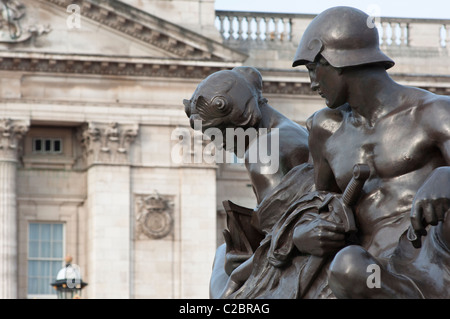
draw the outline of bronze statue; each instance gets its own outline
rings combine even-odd
[[[219,129],[225,137],[221,141],[226,141],[227,129],[244,128],[262,128],[267,129],[267,143],[278,143],[279,166],[276,172],[271,174],[267,172],[267,165],[258,161],[252,163],[249,159],[249,154],[262,136],[256,136],[242,144],[243,150],[237,149],[238,143],[232,148],[226,145],[218,145],[245,157],[245,163],[253,188],[259,206],[265,207],[263,200],[270,194],[276,192],[278,185],[293,168],[299,166],[297,172],[308,175],[307,181],[303,187],[305,193],[313,187],[312,172],[312,166],[309,162],[308,134],[306,129],[290,120],[270,106],[267,100],[262,95],[262,77],[257,69],[250,67],[238,67],[230,70],[219,71],[209,76],[199,84],[190,100],[184,100],[186,114],[190,119],[191,128],[195,128],[194,120],[201,121],[201,129],[205,134],[210,127]],[[240,231],[236,229],[229,229],[224,232],[226,244],[219,247],[217,251],[211,283],[211,297],[220,297],[232,272],[243,263],[249,260],[253,253],[251,249],[243,250],[238,248],[241,243],[231,241],[235,233]],[[267,216],[255,213],[248,221],[260,236],[256,235],[249,239],[249,233],[242,237],[252,242],[253,246],[258,246],[265,233],[271,229],[276,220],[276,216]],[[283,201],[292,201],[291,197],[296,196],[294,192],[282,192]],[[290,178],[288,182],[295,183],[296,179]]]
[[[447,214],[450,204],[450,98],[419,89],[403,86],[393,81],[386,71],[394,62],[378,50],[378,33],[366,23],[370,17],[361,11],[347,7],[336,7],[324,11],[313,20],[304,33],[292,66],[304,65],[308,68],[311,81],[311,88],[325,98],[328,108],[318,111],[308,120],[309,144],[314,163],[315,183],[318,190],[336,192],[342,192],[351,178],[352,166],[357,163],[364,163],[370,167],[371,174],[363,189],[363,195],[354,207],[361,247],[349,247],[340,251],[331,265],[329,283],[334,293],[339,297],[422,297],[429,298],[450,297],[449,284],[449,224]],[[367,277],[366,269],[369,264],[380,264],[386,271],[381,289],[369,289],[361,279]],[[432,226],[421,251],[415,251],[403,242],[407,234],[417,248],[428,224]],[[313,246],[310,236],[304,233],[297,239]],[[335,234],[329,233],[328,241],[335,241]],[[423,274],[428,269],[435,269],[434,274]],[[316,246],[327,240],[326,236],[320,241],[315,241]]]
[[[245,145],[246,164],[259,204],[252,211],[226,202],[229,229],[224,232],[226,244],[218,248],[211,278],[211,298],[450,298],[450,216],[450,98],[419,89],[400,85],[391,79],[386,71],[395,63],[379,50],[378,34],[366,13],[350,7],[335,7],[322,12],[309,25],[302,37],[292,66],[305,65],[309,72],[312,90],[317,91],[325,100],[327,107],[313,114],[307,121],[308,132],[274,110],[262,95],[262,79],[257,69],[245,67],[215,73],[201,83],[189,101],[185,100],[186,112],[192,121],[201,120],[205,128],[216,126],[226,135],[226,128],[269,128],[269,135],[279,129],[280,169],[274,174],[265,174],[264,165],[249,162],[247,156],[255,141],[250,139]],[[381,284],[375,287],[368,284],[368,268],[381,271]]]
[[[262,95],[262,77],[257,69],[250,67],[237,67],[232,70],[225,70],[214,73],[201,82],[198,86],[190,100],[184,100],[186,114],[190,120],[191,127],[194,128],[194,120],[201,121],[201,128],[204,132],[209,128],[219,129],[225,137],[227,129],[235,130],[237,128],[247,129],[252,128],[267,128],[267,143],[280,141],[278,148],[280,161],[278,169],[273,173],[269,172],[267,165],[259,161],[249,161],[249,155],[251,148],[256,146],[256,141],[259,137],[242,144],[243,149],[237,149],[240,143],[235,143],[232,151],[239,157],[243,155],[258,203],[262,200],[268,192],[275,187],[289,170],[299,164],[307,162],[309,157],[308,142],[308,134],[306,129],[290,120],[269,105]],[[290,142],[279,140],[278,135],[281,135]],[[223,138],[224,148],[228,148]]]
[[[347,235],[355,230],[353,215],[348,206],[356,199],[363,184],[355,181],[359,186],[352,187],[342,204],[339,195],[327,192],[315,192],[312,165],[308,162],[309,154],[307,143],[308,134],[304,128],[291,121],[273,109],[262,96],[262,79],[260,74],[255,68],[241,67],[228,71],[216,72],[200,83],[190,100],[184,100],[186,112],[190,119],[192,128],[195,128],[194,121],[199,119],[202,123],[201,128],[206,135],[209,128],[216,127],[225,135],[227,128],[252,127],[269,128],[272,135],[278,129],[278,134],[283,137],[279,142],[280,163],[284,163],[275,174],[267,174],[264,165],[249,162],[248,153],[256,142],[250,139],[245,145],[245,163],[253,184],[258,206],[253,210],[247,210],[229,202],[224,203],[228,216],[228,229],[224,231],[226,244],[218,248],[215,259],[210,289],[211,297],[244,298],[293,298],[314,297],[331,294],[326,284],[326,267],[332,260],[326,256],[313,256],[299,252],[293,235],[294,229],[301,233],[303,229],[297,225],[309,225],[319,230],[329,228],[340,229],[342,237],[341,248],[350,240]],[[332,206],[336,207],[332,213],[328,208]],[[239,153],[234,147],[232,151]]]

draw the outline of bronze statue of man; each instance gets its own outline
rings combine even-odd
[[[378,34],[368,15],[361,11],[350,7],[333,7],[319,14],[310,24],[303,35],[292,66],[306,65],[309,72],[312,90],[317,91],[325,100],[327,107],[315,113],[307,122],[309,133],[309,145],[314,164],[316,189],[323,191],[343,192],[352,177],[352,169],[355,164],[362,163],[370,166],[370,176],[363,188],[362,196],[354,207],[360,245],[347,247],[338,253],[330,267],[331,275],[329,283],[337,297],[440,297],[448,297],[450,246],[450,219],[449,215],[450,199],[450,98],[416,88],[401,85],[392,80],[386,70],[393,66],[394,62],[380,51]],[[298,249],[313,254],[321,248],[329,247],[328,251],[319,250],[323,253],[337,253],[341,247],[329,244],[341,240],[341,235],[330,229],[318,239],[313,230],[300,229],[294,234]],[[423,249],[434,250],[437,255],[431,258],[424,253],[407,254],[401,251],[405,246],[399,238],[405,238],[409,227],[409,236],[415,238],[416,246],[428,227],[428,235],[424,237]],[[382,284],[383,289],[370,289],[364,280],[368,277],[366,265],[377,264],[386,272],[385,280]],[[421,281],[419,267],[424,271],[440,267],[441,271],[435,273],[445,278],[434,278],[429,274],[425,274]],[[401,274],[408,271],[404,261],[409,258],[414,272]],[[444,290],[439,286],[442,282],[447,283]],[[406,249],[414,249],[410,243]]]
[[[234,148],[224,143],[223,147],[233,152],[238,156],[243,156],[256,198],[259,206],[265,207],[271,204],[263,200],[270,195],[279,202],[287,203],[295,197],[297,192],[303,193],[313,188],[312,166],[309,162],[308,133],[305,128],[290,120],[271,106],[262,94],[262,77],[259,71],[251,67],[237,67],[233,69],[215,72],[202,81],[197,87],[190,100],[184,100],[185,111],[190,120],[191,127],[196,129],[195,121],[200,121],[202,133],[208,134],[208,129],[213,129],[224,137],[215,139],[214,143],[227,142],[227,134],[237,129],[263,129],[267,133],[248,137],[245,144],[234,143]],[[245,281],[252,269],[252,254],[235,249],[236,243],[232,242],[230,234],[227,229],[224,233],[226,244],[221,245],[217,250],[210,285],[210,294],[212,298],[221,297],[230,282],[230,275],[239,266],[244,271],[235,272],[234,277],[243,278],[239,281]],[[263,137],[268,144],[278,143],[275,146],[279,164],[276,170],[269,169],[269,165],[260,161],[251,161],[249,155]],[[272,213],[274,209],[260,209],[255,212],[252,223],[261,234],[268,232],[276,221],[278,216]],[[283,189],[290,188],[291,192],[279,192],[279,183],[284,185]],[[301,180],[294,177],[303,176]],[[223,146],[217,145],[218,149]]]
[[[190,100],[184,100],[185,111],[190,120],[191,127],[195,128],[194,121],[200,121],[203,133],[212,128],[221,132],[224,137],[221,140],[224,148],[234,153],[239,157],[243,157],[253,188],[258,203],[277,185],[286,173],[299,164],[307,162],[309,158],[308,139],[308,133],[306,129],[286,117],[271,106],[262,94],[262,77],[259,71],[252,67],[235,67],[234,69],[215,72],[201,82],[193,94]],[[258,147],[257,139],[261,139],[261,135],[248,136],[245,144],[234,143],[232,148],[225,144],[227,132],[232,132],[239,128],[244,130],[253,129],[264,129],[267,143],[278,143],[275,148],[279,156],[279,164],[276,170],[270,170],[269,165],[258,160],[250,161],[249,157],[254,147]],[[284,140],[279,139],[280,134]]]
[[[298,47],[293,66],[304,65],[308,68],[312,88],[324,98],[327,106],[310,117],[307,122],[309,134],[270,107],[262,96],[262,79],[257,69],[244,67],[211,75],[200,84],[190,100],[185,100],[186,112],[191,121],[202,120],[203,128],[216,127],[225,135],[228,127],[280,129],[280,170],[275,174],[264,174],[264,166],[245,160],[258,201],[252,222],[265,236],[253,254],[241,256],[229,254],[234,244],[228,237],[227,245],[218,248],[211,278],[211,296],[234,298],[367,298],[375,297],[426,298],[449,298],[450,230],[450,99],[420,89],[402,86],[391,79],[386,71],[395,63],[380,50],[378,34],[369,16],[361,11],[350,7],[335,7],[322,12],[308,26]],[[355,195],[354,186],[355,166],[367,168],[370,173]],[[368,285],[369,269],[382,271],[380,289]],[[349,232],[345,222],[350,211],[346,205],[351,205],[358,233]],[[254,140],[245,144],[247,156]],[[310,151],[314,169],[307,159]],[[345,217],[339,207],[344,207]]]

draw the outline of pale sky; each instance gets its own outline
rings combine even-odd
[[[296,13],[308,13],[317,14],[331,7],[343,5],[357,8],[373,16],[413,18],[427,18],[450,19],[450,0],[444,0],[368,0],[305,0],[215,0],[215,6],[216,10],[244,11],[267,12]]]

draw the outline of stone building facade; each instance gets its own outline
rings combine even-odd
[[[248,208],[256,204],[243,164],[178,163],[173,160],[173,151],[180,140],[176,130],[189,128],[182,101],[191,96],[200,81],[213,72],[242,65],[251,65],[260,69],[264,80],[263,93],[271,105],[302,125],[314,111],[324,107],[322,100],[309,89],[309,80],[306,70],[291,68],[291,61],[302,32],[314,16],[260,13],[214,12],[214,0],[10,0],[3,3],[0,40],[0,298],[55,298],[49,283],[62,266],[65,255],[72,255],[88,285],[83,291],[83,298],[207,298],[209,277],[216,247],[221,241],[221,231],[225,226],[222,200],[229,199]],[[450,94],[450,73],[449,54],[450,20],[380,19],[379,24],[383,49],[398,63],[390,72],[397,81],[444,94]]]

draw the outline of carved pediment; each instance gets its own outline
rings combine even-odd
[[[240,65],[248,57],[217,42],[116,0],[3,0],[7,1],[16,1],[18,7],[16,17],[20,18],[20,26],[34,26],[35,35],[41,32],[41,36],[33,36],[24,40],[6,43],[0,41],[0,70],[15,71],[114,75],[125,76],[203,78],[216,71]],[[37,27],[44,24],[52,29],[46,33]],[[26,15],[22,16],[19,10],[26,10]]]
[[[60,53],[64,52],[88,54],[99,54],[113,56],[123,56],[171,58],[187,60],[216,61],[243,61],[247,58],[245,54],[225,46],[223,44],[150,14],[116,0],[21,0],[23,4],[36,20],[45,21],[52,25],[52,33],[44,40],[31,44],[26,50]]]

